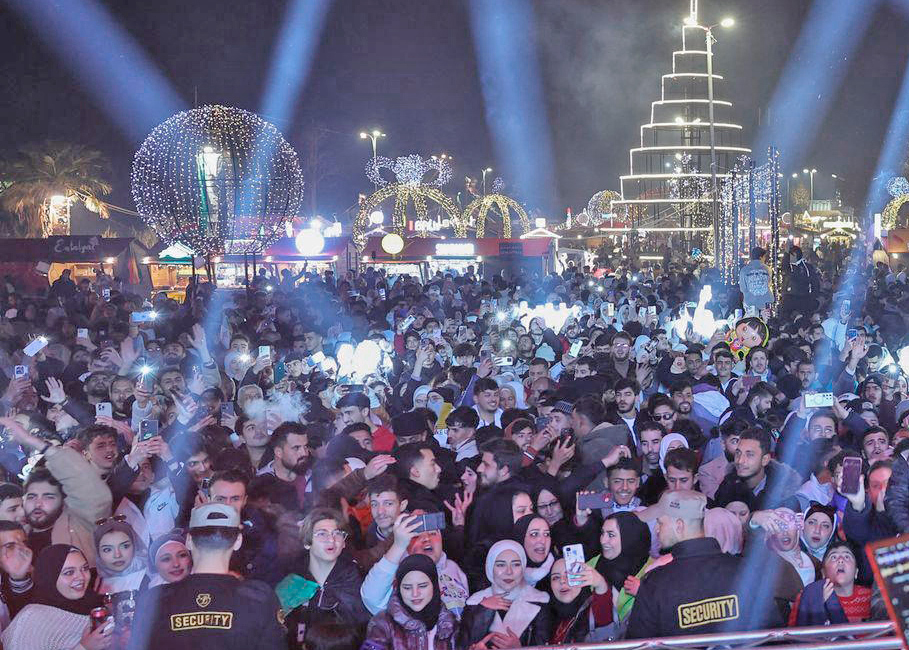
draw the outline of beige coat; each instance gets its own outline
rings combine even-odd
[[[95,567],[95,553],[93,537],[93,529],[97,520],[110,516],[112,505],[112,495],[106,484],[80,453],[69,447],[51,447],[45,455],[47,468],[62,486],[65,495],[63,512],[53,526],[51,538],[54,544],[70,544],[81,549],[91,566]]]

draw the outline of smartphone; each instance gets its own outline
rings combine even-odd
[[[86,328],[78,328],[77,331],[77,338],[81,338],[88,339],[89,337],[89,330]]]
[[[466,335],[467,327],[462,325],[463,326],[459,326],[457,331],[458,337],[462,337]]]
[[[325,356],[322,351],[318,351],[309,357],[312,363],[310,365],[320,364],[325,361]]]
[[[132,312],[130,315],[130,321],[135,324],[142,323],[152,322],[157,318],[157,313],[153,311],[147,311],[143,312]]]
[[[101,402],[96,404],[96,417],[101,416],[112,417],[112,406],[110,402]]]
[[[734,319],[736,322],[742,319],[743,315],[743,311],[740,309],[735,309],[734,312]]]
[[[33,357],[46,347],[49,342],[47,338],[43,336],[39,336],[31,341],[28,345],[23,348],[23,352],[29,357]]]
[[[386,297],[386,293],[385,289],[380,288],[378,291],[379,296],[383,301]]]
[[[28,367],[23,365],[16,365],[14,371],[15,380],[16,379],[28,378],[29,374]]]
[[[206,498],[210,498],[210,490],[211,478],[204,478],[201,482],[200,487],[200,491]]]
[[[646,320],[647,313],[647,309],[645,307],[641,307],[640,309],[639,307],[638,314],[639,320],[643,321]]]
[[[263,346],[258,346],[258,358],[270,358],[270,346],[267,345]]]
[[[580,493],[576,495],[577,503],[577,510],[593,510],[608,507],[610,500],[610,496],[608,492],[601,492],[581,494]]]
[[[220,411],[222,416],[235,416],[235,408],[233,402],[227,402],[220,405]]]
[[[607,303],[606,304],[606,309],[608,318],[609,317],[614,317],[615,313],[615,304],[611,302]]]
[[[649,316],[655,316],[657,312],[656,311],[656,306],[648,306],[647,311]]]
[[[858,333],[857,329],[848,329],[846,332],[846,337],[847,341],[852,341],[854,340],[858,337]]]
[[[436,530],[444,530],[446,526],[444,513],[429,513],[417,516],[421,523],[414,532],[419,533]]]
[[[534,422],[537,433],[543,431],[550,422],[551,418],[547,416],[541,416],[536,418]]]
[[[804,400],[806,408],[820,408],[831,407],[833,404],[833,394],[830,392],[825,392],[823,393],[819,393],[807,394],[804,396]]]
[[[858,457],[847,456],[843,460],[841,491],[843,495],[854,495],[858,493],[860,486],[860,482],[862,479],[862,460]]]
[[[105,301],[109,301],[111,293],[109,288],[104,288],[102,291],[102,296]]]
[[[851,313],[851,300],[847,299],[843,301],[842,306],[842,311],[847,314]]]
[[[743,376],[741,379],[742,385],[744,389],[749,390],[756,384],[760,381],[760,377],[756,376]]]
[[[365,389],[365,384],[350,384],[346,387],[348,388],[348,393],[363,393]]]
[[[412,314],[402,321],[401,326],[401,331],[404,332],[415,322],[415,318]]]
[[[283,378],[287,375],[286,364],[282,361],[275,365],[273,375],[273,382],[276,384],[283,380]]]
[[[569,355],[573,357],[577,358],[580,352],[582,345],[582,341],[579,340],[572,343],[569,350]]]
[[[495,357],[494,361],[494,365],[498,367],[512,366],[514,361],[513,358],[514,357],[507,356],[503,357]]]
[[[143,419],[140,424],[140,441],[146,441],[158,435],[159,431],[159,421],[155,419]]]
[[[568,576],[569,585],[573,586],[577,586],[581,583],[580,574],[585,563],[584,553],[582,544],[574,544],[572,545],[567,545],[563,547],[563,555]]]

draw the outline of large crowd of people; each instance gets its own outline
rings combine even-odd
[[[22,295],[13,277],[0,286],[0,472],[0,642],[5,650],[244,649],[483,650],[886,619],[863,545],[909,530],[909,390],[899,362],[909,297],[904,270],[861,263],[837,270],[792,246],[777,269],[767,268],[765,251],[756,248],[735,285],[697,262],[607,271],[571,267],[542,277],[519,272],[482,278],[474,267],[421,279],[368,267],[360,272],[259,273],[246,289],[232,290],[193,280],[181,302],[162,293],[145,296],[102,272],[76,283],[66,271],[40,295]]]

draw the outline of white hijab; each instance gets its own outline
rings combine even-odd
[[[516,553],[522,563],[521,572],[525,572],[527,565],[526,555],[523,546],[512,540],[501,540],[493,545],[487,555],[485,564],[486,576],[491,583],[490,587],[475,593],[467,600],[467,605],[478,605],[484,598],[495,595],[502,596],[513,602],[504,617],[496,610],[493,622],[488,631],[506,633],[509,628],[519,639],[540,610],[539,604],[549,603],[549,595],[532,587],[524,581],[519,581],[518,586],[507,592],[500,590],[493,581],[493,569],[498,556],[502,553],[509,550]]]

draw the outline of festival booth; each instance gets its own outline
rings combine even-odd
[[[541,276],[553,271],[557,239],[549,238],[506,239],[483,238],[477,239],[445,239],[416,237],[405,239],[403,249],[394,255],[382,248],[382,238],[375,237],[367,240],[360,259],[361,264],[385,269],[391,274],[407,273],[419,276],[423,280],[430,278],[438,271],[452,270],[462,274],[472,265],[482,277],[490,277],[505,270],[506,274],[520,270],[526,274],[536,273]]]
[[[280,277],[281,270],[288,269],[294,276],[304,270],[322,273],[327,270],[342,274],[355,265],[356,251],[349,237],[325,237],[321,247],[302,247],[296,238],[284,237],[272,244],[262,255],[228,255],[211,257],[218,286],[226,288],[244,287],[247,276],[251,279],[262,268],[266,268],[270,276]],[[193,267],[194,258],[192,249],[179,243],[169,246],[157,247],[149,265],[155,289],[172,290],[185,288],[194,274]],[[204,260],[196,258],[195,274],[206,275]],[[298,237],[315,236],[304,230]]]
[[[41,291],[56,280],[66,268],[72,272],[72,279],[77,283],[84,278],[94,281],[96,269],[102,268],[108,275],[119,278],[135,288],[149,290],[152,286],[152,280],[147,267],[148,249],[138,240],[131,238],[103,238],[99,236],[52,236],[45,239],[0,239],[0,273],[12,275],[24,284],[27,291]]]

